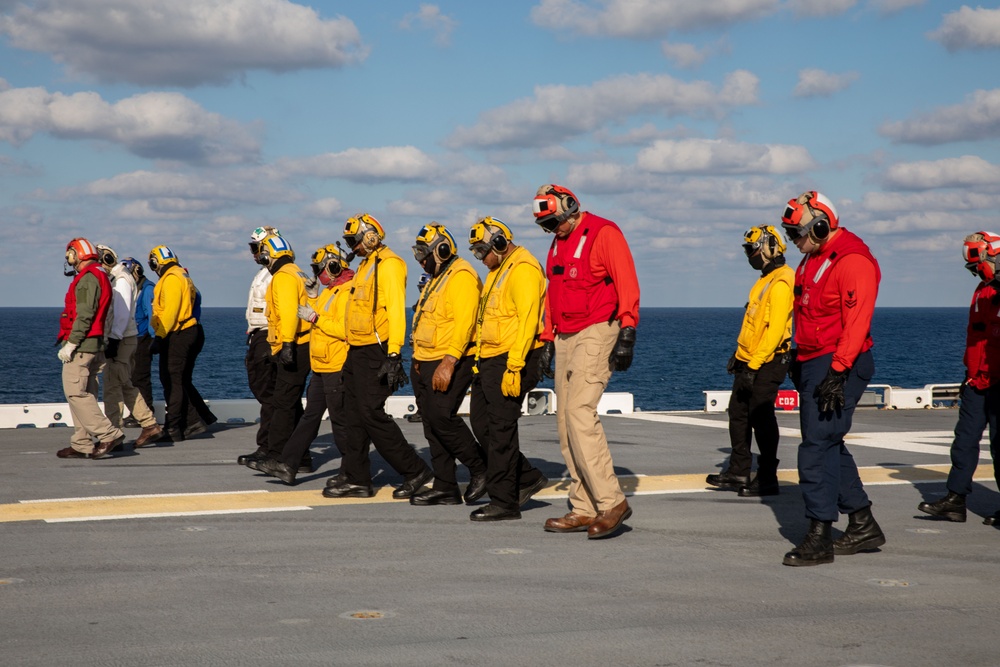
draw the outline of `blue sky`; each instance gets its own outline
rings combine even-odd
[[[530,202],[538,185],[554,181],[575,191],[585,209],[617,221],[631,242],[646,306],[742,306],[754,277],[739,248],[746,227],[777,222],[787,200],[810,188],[834,200],[844,225],[867,240],[883,268],[879,306],[966,305],[975,283],[959,259],[962,237],[981,228],[1000,232],[1000,8],[934,0],[550,0],[495,2],[216,0],[0,0],[0,225],[7,239],[0,264],[0,306],[60,305],[67,285],[60,269],[66,241],[80,234],[143,260],[154,245],[168,244],[189,268],[208,306],[242,306],[255,268],[246,250],[249,233],[260,224],[276,225],[297,251],[303,267],[315,247],[340,239],[345,219],[364,210],[385,224],[388,244],[409,261],[411,299],[419,271],[409,249],[420,226],[435,219],[463,239],[476,219],[488,214],[509,222],[518,241],[543,258],[549,241],[532,221]]]

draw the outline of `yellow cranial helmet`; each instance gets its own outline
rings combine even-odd
[[[349,248],[353,250],[360,244],[368,250],[373,250],[385,239],[385,232],[380,222],[368,213],[361,213],[346,220],[343,237]]]
[[[502,254],[513,241],[513,235],[508,225],[499,219],[491,217],[485,217],[476,222],[470,230],[469,242],[471,250],[478,260],[483,260],[491,250]]]
[[[765,260],[771,260],[777,256],[784,254],[786,247],[783,237],[773,225],[759,225],[751,228],[745,232],[743,248],[748,258],[759,252]]]
[[[258,263],[264,266],[272,266],[274,262],[283,257],[295,258],[294,252],[290,244],[278,234],[268,234],[260,244],[259,251],[256,257]]]
[[[437,262],[445,262],[457,253],[457,245],[453,236],[445,226],[439,223],[431,222],[420,229],[416,237],[416,243],[412,247],[415,259],[422,264],[429,257],[433,255]]]
[[[339,245],[331,244],[327,244],[316,249],[311,258],[310,263],[314,275],[319,276],[325,269],[330,276],[335,277],[350,266],[346,255]]]
[[[170,248],[164,245],[160,245],[153,248],[150,252],[148,258],[148,264],[151,270],[158,274],[164,269],[171,265],[180,263],[178,258]]]

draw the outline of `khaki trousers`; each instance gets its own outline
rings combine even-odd
[[[571,478],[569,498],[574,513],[593,517],[600,511],[610,510],[624,501],[625,497],[615,472],[606,436],[597,412],[597,406],[611,376],[610,356],[618,336],[620,325],[615,322],[594,324],[575,334],[558,334],[555,340],[555,388],[557,400],[557,419],[561,450]]]
[[[98,401],[98,379],[105,361],[103,351],[96,354],[76,351],[70,362],[63,364],[62,376],[63,388],[74,423],[74,432],[70,440],[71,447],[80,453],[91,454],[94,448],[94,438],[101,442],[109,442],[123,436],[123,432],[112,424],[101,410]]]
[[[112,424],[120,429],[123,423],[123,408],[128,407],[130,413],[143,428],[149,427],[156,424],[155,416],[138,390],[133,386],[131,378],[134,367],[134,358],[137,347],[137,336],[129,336],[121,339],[115,359],[106,359],[106,364],[103,370],[104,388],[104,412]]]

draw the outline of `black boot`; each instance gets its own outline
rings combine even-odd
[[[758,471],[757,476],[748,484],[739,488],[738,495],[742,497],[755,497],[780,495],[780,490],[778,481],[775,474],[769,475]]]
[[[1000,527],[1000,511],[997,511],[991,516],[984,518],[983,523],[985,525]]]
[[[967,519],[966,500],[964,495],[950,492],[945,497],[931,503],[923,502],[918,506],[919,510],[931,515],[941,517],[947,520],[955,522],[965,522]]]
[[[870,505],[849,514],[849,521],[846,529],[842,536],[833,542],[835,555],[851,555],[861,551],[871,551],[885,544],[886,538],[873,516]]]
[[[748,484],[749,480],[748,476],[744,476],[732,474],[728,470],[724,472],[716,474],[709,474],[706,478],[706,484],[723,489],[736,490],[740,487]]]
[[[791,551],[785,554],[782,564],[790,566],[809,566],[830,563],[834,562],[834,550],[831,532],[831,522],[811,519],[810,526],[804,539],[801,544]]]

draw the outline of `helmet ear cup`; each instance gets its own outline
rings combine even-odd
[[[452,250],[450,245],[446,242],[442,242],[436,246],[434,251],[436,256],[439,261],[443,262],[448,260],[452,255]]]
[[[564,221],[579,211],[579,205],[576,199],[571,195],[566,195],[563,201],[563,206],[564,210],[560,217]]]
[[[828,237],[831,231],[831,227],[829,219],[825,213],[819,213],[817,216],[810,233],[813,236],[818,240],[822,241]]]
[[[370,251],[376,248],[379,243],[379,237],[376,231],[372,229],[368,229],[362,236],[362,244],[366,250]]]
[[[496,231],[491,239],[491,245],[494,250],[499,253],[505,252],[509,246],[509,244],[506,238],[501,231]]]

